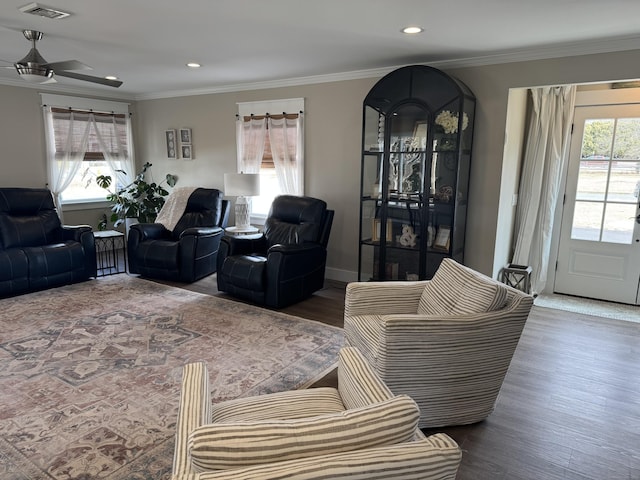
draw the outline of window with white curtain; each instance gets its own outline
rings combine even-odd
[[[291,99],[261,102],[254,102],[238,104],[237,130],[237,171],[247,173],[259,173],[261,195],[251,199],[252,223],[261,223],[267,215],[274,197],[283,194],[304,195],[304,99]]]
[[[49,179],[49,187],[53,193],[58,205],[104,201],[108,192],[97,185],[96,177],[100,175],[109,175],[115,179],[114,187],[126,185],[133,178],[134,170],[133,151],[130,117],[127,104],[118,104],[118,111],[102,111],[98,109],[112,106],[113,102],[103,106],[101,101],[96,101],[96,109],[89,108],[92,104],[91,99],[72,98],[71,102],[79,106],[64,107],[43,104],[47,141],[47,152]],[[49,95],[46,100],[61,104],[70,98]]]

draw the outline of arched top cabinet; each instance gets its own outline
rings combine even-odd
[[[475,108],[475,98],[472,92],[460,81],[435,68],[418,65],[400,68],[380,79],[368,93],[363,104],[362,157],[361,166],[359,280],[414,280],[431,278],[445,256],[463,262],[469,177]]]

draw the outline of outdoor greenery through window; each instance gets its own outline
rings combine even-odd
[[[582,143],[577,190],[571,237],[572,239],[630,244],[633,238],[633,223],[629,219],[634,218],[640,194],[640,118],[614,118],[610,119],[590,119],[585,122]]]

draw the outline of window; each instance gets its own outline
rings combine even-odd
[[[304,184],[303,103],[303,98],[268,102],[254,102],[247,104],[239,104],[239,113],[237,121],[238,172],[260,174],[261,195],[252,198],[252,223],[262,223],[267,215],[273,200],[278,195],[285,194],[304,195]],[[280,114],[269,114],[268,110],[284,112]],[[287,109],[294,112],[287,114]]]
[[[98,175],[111,175],[115,180],[116,186],[126,184],[133,175],[133,166],[130,117],[128,113],[104,112],[86,108],[90,99],[74,99],[81,107],[67,107],[45,106],[45,123],[47,135],[47,144],[49,179],[49,186],[54,194],[58,205],[104,201],[108,192],[98,186],[95,180]]]
[[[633,241],[634,223],[628,220],[635,218],[640,184],[640,118],[600,118],[585,120],[578,175],[575,208],[571,233],[571,238],[579,240],[625,244],[630,245]]]

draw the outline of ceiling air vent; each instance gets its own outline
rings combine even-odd
[[[67,17],[72,14],[41,5],[34,3],[29,4],[19,8],[21,12],[43,17],[53,19],[59,19]]]

